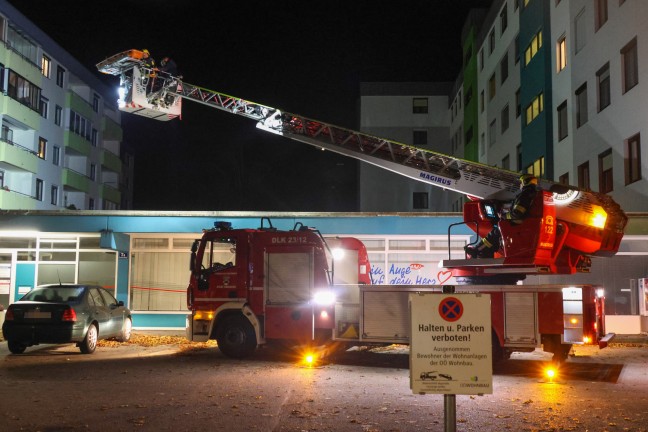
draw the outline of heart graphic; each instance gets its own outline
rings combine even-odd
[[[453,276],[451,271],[445,270],[447,271],[439,271],[437,275],[438,282],[439,284],[443,284],[447,281]]]

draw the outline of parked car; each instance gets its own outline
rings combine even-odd
[[[122,341],[127,341],[131,338],[132,322],[131,312],[122,301],[117,301],[113,295],[102,287],[78,284],[56,284],[40,286],[27,293],[18,301],[10,305],[7,309],[2,330],[10,351],[15,354],[22,354],[27,347],[43,343],[76,343],[82,353],[89,354],[95,351],[99,339],[115,338]]]

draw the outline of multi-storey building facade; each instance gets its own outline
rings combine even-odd
[[[9,4],[5,0],[0,0],[0,82],[3,91],[0,97],[0,208],[5,209],[117,209],[124,208],[120,188],[125,186],[121,180],[123,165],[120,155],[122,136],[119,112],[109,90],[100,80]]]
[[[361,83],[360,101],[360,129],[366,133],[446,154],[452,151],[450,136],[450,114],[448,110],[448,95],[453,83]],[[366,163],[360,163],[359,170],[361,179],[359,183],[360,209],[364,211],[411,211],[415,212],[446,211],[458,200],[458,194],[406,178]]]

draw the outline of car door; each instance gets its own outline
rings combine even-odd
[[[111,327],[111,312],[102,295],[99,288],[95,287],[91,287],[89,290],[89,298],[88,296],[90,311],[90,317],[98,322],[99,330],[99,336],[102,338],[115,331]]]
[[[118,336],[121,332],[123,326],[125,311],[125,307],[118,304],[118,302],[112,294],[103,288],[98,288],[108,308],[110,316],[110,335],[114,336]]]

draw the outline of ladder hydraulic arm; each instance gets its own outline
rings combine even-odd
[[[268,106],[190,84],[172,76],[159,76],[155,78],[162,81],[155,92],[150,91],[146,95],[152,109],[162,111],[171,104],[166,96],[171,95],[176,99],[189,100],[255,120],[257,128],[323,149],[328,150],[366,162],[418,181],[464,194],[473,199],[511,200],[519,189],[519,173],[470,161],[340,127]],[[545,190],[552,191],[558,219],[589,229],[604,230],[610,237],[594,255],[613,255],[617,250],[628,218],[618,204],[607,195],[563,185],[540,179],[540,186]],[[124,75],[135,69],[137,76],[155,76],[155,70],[148,70],[135,59],[137,50],[130,50],[112,57],[97,65],[100,72],[121,76],[124,83]],[[601,226],[601,213],[606,216]]]

